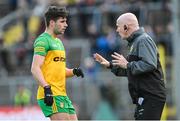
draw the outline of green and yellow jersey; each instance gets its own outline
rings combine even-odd
[[[45,60],[44,63],[41,68],[43,75],[46,81],[51,87],[53,94],[53,96],[62,95],[60,96],[64,96],[68,95],[66,93],[65,84],[66,74],[65,69],[66,71],[66,59],[65,50],[63,44],[61,40],[57,38],[53,38],[50,34],[46,33],[43,33],[35,40],[34,45],[34,54],[45,56]],[[44,90],[42,86],[39,86],[37,95],[37,99],[41,99],[44,98]]]

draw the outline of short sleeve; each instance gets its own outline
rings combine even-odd
[[[49,45],[47,39],[43,38],[38,38],[34,43],[34,54],[45,56],[47,53],[49,49]]]

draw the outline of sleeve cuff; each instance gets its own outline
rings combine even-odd
[[[131,67],[131,63],[129,61],[127,64],[127,69],[130,69]]]
[[[108,63],[110,63],[109,67],[106,68],[111,69],[113,68],[113,65],[111,61]]]

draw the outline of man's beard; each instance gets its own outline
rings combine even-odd
[[[54,33],[56,35],[62,34],[62,31],[61,33],[56,25],[55,24]]]
[[[58,29],[54,29],[54,34],[56,35],[63,34],[59,31],[58,30]]]

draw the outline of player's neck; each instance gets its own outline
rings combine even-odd
[[[53,31],[49,29],[46,29],[45,32],[52,36],[54,38],[58,37],[56,36],[58,35],[55,35]]]

